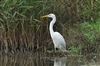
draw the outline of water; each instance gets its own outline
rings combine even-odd
[[[50,57],[42,56],[42,57],[37,55],[29,54],[16,54],[14,55],[0,55],[0,66],[100,66],[100,64],[99,60],[100,62],[99,58],[100,60],[99,56],[73,56],[59,57],[54,56],[56,57]]]

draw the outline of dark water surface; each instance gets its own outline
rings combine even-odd
[[[58,57],[54,56],[56,57],[52,57],[48,56],[50,57],[44,56],[40,57],[42,56],[40,56],[27,53],[28,54],[22,54],[8,55],[2,54],[4,55],[0,54],[0,66],[100,66],[100,61],[99,63],[100,59],[100,56],[99,55],[89,56],[91,55],[87,56],[77,56],[79,55],[74,56],[68,55],[70,56],[62,57],[64,56],[60,57]]]

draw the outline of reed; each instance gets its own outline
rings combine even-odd
[[[75,0],[76,1],[70,0],[37,0],[38,1],[34,0],[1,0],[0,3],[0,50],[6,52],[11,52],[13,53],[19,51],[23,52],[28,51],[32,51],[34,52],[39,51],[46,52],[47,49],[53,49],[53,45],[48,31],[48,24],[43,24],[40,20],[40,16],[46,14],[51,13],[51,12],[56,14],[58,19],[58,24],[56,24],[60,27],[64,26],[66,28],[70,28],[66,25],[71,24],[73,24],[78,22],[89,21],[93,20],[92,21],[96,20],[99,16],[100,15],[99,10],[100,8],[98,7],[100,3],[100,1],[98,0],[81,0],[83,1]],[[58,28],[58,30],[62,32],[65,36],[66,37],[68,36],[68,32],[67,34],[65,33],[69,30],[68,29],[64,29]],[[66,40],[68,39],[67,37]],[[60,23],[61,22],[63,23]],[[63,24],[65,25],[62,25]]]

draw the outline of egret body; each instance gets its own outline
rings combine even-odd
[[[48,15],[42,16],[42,18],[47,17],[52,18],[51,22],[50,23],[49,28],[50,34],[54,44],[55,51],[56,51],[56,47],[57,48],[62,51],[66,51],[66,43],[63,37],[59,32],[55,32],[53,29],[53,25],[55,24],[56,20],[56,16],[54,14],[50,14]]]

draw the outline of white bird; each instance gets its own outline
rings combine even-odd
[[[50,34],[54,44],[55,51],[56,51],[56,47],[57,48],[61,51],[65,52],[66,50],[66,43],[62,35],[58,32],[54,32],[53,27],[54,23],[55,25],[56,20],[56,16],[55,15],[51,13],[51,14],[43,16],[41,17],[43,18],[48,17],[53,19],[51,21],[49,27]]]

